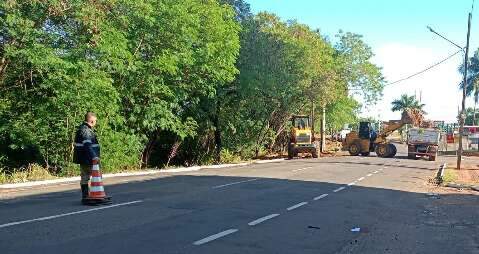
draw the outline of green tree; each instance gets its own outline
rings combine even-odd
[[[391,104],[392,104],[392,108],[391,109],[393,112],[400,111],[402,112],[408,109],[415,109],[419,110],[424,113],[425,113],[424,108],[425,104],[420,103],[415,97],[416,96],[408,96],[407,94],[403,94],[399,99],[394,100]]]
[[[469,58],[468,73],[466,91],[466,96],[473,96],[474,102],[474,106],[473,111],[476,112],[477,106],[479,102],[479,50],[476,50],[473,57]],[[460,74],[464,74],[464,64],[462,64],[459,69]],[[471,122],[476,122],[476,115],[477,114],[473,113]],[[464,80],[459,85],[461,92],[464,87]]]
[[[375,104],[384,89],[385,81],[380,68],[372,63],[371,60],[374,55],[371,48],[363,41],[363,37],[364,36],[348,32],[345,33],[340,31],[338,35],[339,41],[336,45],[336,49],[339,55],[338,58],[342,65],[343,70],[340,78],[346,81],[351,92],[361,95],[366,104]]]
[[[181,139],[194,136],[202,119],[200,115],[196,114],[200,99],[213,97],[217,86],[232,81],[237,73],[235,64],[239,49],[239,26],[235,20],[235,14],[231,7],[212,0],[177,0],[107,1],[97,1],[81,0],[69,1],[5,1],[0,3],[1,40],[0,71],[1,106],[0,139],[9,149],[20,153],[28,147],[34,147],[43,164],[63,167],[70,161],[73,133],[86,110],[97,111],[100,121],[99,130],[104,153],[103,160],[106,169],[137,166],[142,153],[143,162],[147,163],[153,147],[158,141],[160,133],[169,133]]]
[[[467,108],[466,110],[466,114],[465,125],[473,125],[473,126],[478,124],[476,118],[477,120],[477,114],[478,114],[475,109],[476,108]]]

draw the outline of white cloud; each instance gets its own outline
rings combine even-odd
[[[383,99],[378,104],[363,112],[364,116],[380,117],[382,120],[399,119],[400,113],[391,112],[391,102],[402,94],[417,95],[418,100],[422,90],[422,102],[426,104],[425,109],[428,114],[426,118],[434,120],[444,120],[450,122],[456,121],[457,112],[461,99],[461,94],[457,87],[461,79],[461,75],[457,72],[457,68],[461,61],[461,54],[459,54],[448,61],[423,74],[394,85],[385,87]],[[373,60],[377,65],[383,67],[383,73],[388,82],[392,82],[408,76],[426,68],[442,60],[451,53],[444,52],[444,49],[424,48],[402,44],[394,43],[381,46],[375,52],[376,55]]]

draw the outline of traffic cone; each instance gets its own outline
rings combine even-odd
[[[89,195],[86,199],[83,199],[83,203],[87,205],[94,205],[107,204],[111,203],[111,198],[106,195],[102,181],[102,175],[100,169],[99,164],[96,164],[92,165],[92,172],[90,184]]]

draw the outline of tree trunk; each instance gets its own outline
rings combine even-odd
[[[315,105],[313,100],[311,100],[311,128],[313,141],[314,141],[315,125]]]
[[[476,110],[477,102],[475,99],[474,103],[473,114],[473,118],[472,125],[475,126],[476,124]]]
[[[169,154],[168,159],[166,166],[167,167],[169,166],[171,159],[173,159],[175,156],[176,158],[177,152],[182,142],[177,140],[176,140],[171,149]]]
[[[142,167],[147,166],[152,152],[153,152],[153,149],[157,141],[158,135],[158,131],[155,131],[150,138],[150,139],[144,149],[142,155]]]
[[[220,118],[220,111],[221,107],[219,99],[217,94],[216,106],[215,111],[213,122],[215,129],[214,133],[215,143],[215,162],[220,164],[221,160],[222,140],[221,137]]]
[[[321,152],[325,152],[326,148],[325,132],[326,126],[326,109],[324,105],[322,108],[321,131],[320,129],[321,134],[321,138],[320,149]]]

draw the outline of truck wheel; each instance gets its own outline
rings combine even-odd
[[[319,154],[318,149],[314,149],[311,154],[312,154],[313,159],[314,158],[318,158],[319,157],[318,154]]]
[[[408,159],[412,159],[413,160],[417,159],[415,152],[416,152],[416,149],[414,145],[408,145]]]
[[[361,147],[359,143],[357,142],[355,142],[351,144],[349,148],[349,152],[351,156],[355,156],[359,155],[361,151]]]
[[[389,151],[388,152],[388,156],[386,157],[391,158],[392,158],[396,155],[397,151],[397,149],[395,145],[393,144],[387,144],[387,147]]]
[[[378,157],[384,158],[388,156],[388,151],[389,153],[388,149],[389,150],[387,145],[385,144],[378,144],[376,147],[375,151]]]

